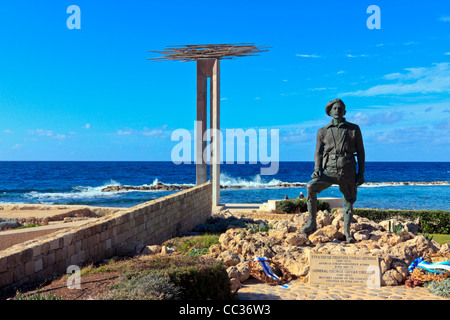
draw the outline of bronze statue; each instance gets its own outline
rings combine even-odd
[[[315,154],[315,167],[312,179],[307,185],[307,196],[308,220],[302,231],[307,235],[313,233],[317,228],[316,222],[317,204],[317,194],[335,184],[337,184],[343,196],[344,212],[344,234],[347,242],[351,243],[356,242],[350,233],[350,226],[353,214],[353,204],[356,200],[357,186],[362,185],[364,181],[365,157],[362,135],[359,126],[355,124],[347,122],[344,117],[346,113],[344,102],[338,98],[329,102],[326,106],[326,113],[333,118],[330,124],[319,129],[317,136],[317,142]],[[356,172],[356,162],[355,157],[356,155],[358,166],[358,172]]]

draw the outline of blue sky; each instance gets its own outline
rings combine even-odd
[[[112,1],[42,1],[26,1],[1,3],[0,16],[0,160],[134,160],[139,161],[170,160],[171,150],[178,143],[170,140],[174,129],[193,130],[196,110],[196,62],[147,61],[157,55],[147,52],[173,45],[215,43],[253,43],[272,47],[269,51],[253,57],[221,61],[221,129],[279,129],[280,161],[313,161],[317,129],[331,121],[324,111],[326,103],[335,98],[342,98],[347,106],[347,120],[360,125],[365,143],[367,161],[450,161],[450,3],[446,1],[286,1]],[[371,4],[381,8],[381,29],[369,29],[365,23],[370,16],[366,11]],[[70,15],[66,11],[71,4],[81,8],[81,29],[68,29],[66,23]]]

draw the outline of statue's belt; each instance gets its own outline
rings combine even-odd
[[[329,159],[333,160],[337,160],[335,159],[343,157],[346,158],[351,158],[356,156],[356,154],[352,153],[344,152],[346,153],[326,153],[325,152],[324,157],[329,157]]]

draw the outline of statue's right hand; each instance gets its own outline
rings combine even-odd
[[[324,169],[316,169],[311,176],[313,179],[317,179],[321,177],[323,170]]]

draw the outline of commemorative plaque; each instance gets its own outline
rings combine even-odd
[[[380,288],[380,275],[379,256],[362,255],[343,255],[321,254],[316,254],[312,253],[310,256],[310,284],[340,285],[343,286],[366,286],[370,288]]]

